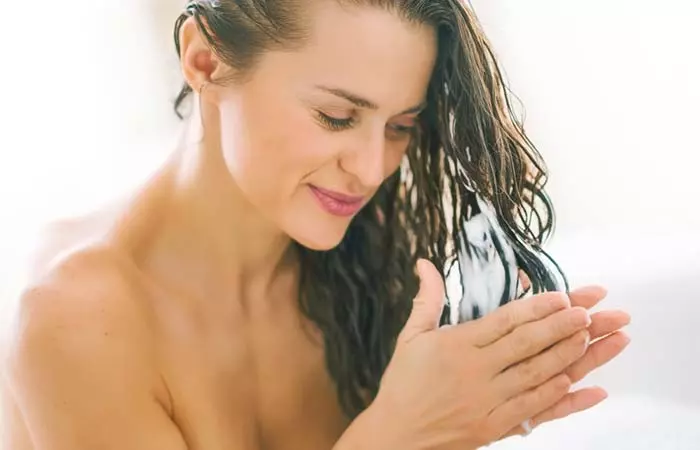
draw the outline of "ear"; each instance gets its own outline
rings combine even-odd
[[[215,72],[222,65],[217,55],[213,52],[205,38],[200,31],[197,23],[193,17],[189,17],[183,24],[180,30],[180,57],[181,69],[185,80],[195,92],[199,92],[203,85],[211,81]]]

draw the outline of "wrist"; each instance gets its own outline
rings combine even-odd
[[[389,419],[391,416],[379,411],[378,407],[373,404],[364,411],[354,420],[343,434],[332,450],[418,450],[401,438],[396,425]]]

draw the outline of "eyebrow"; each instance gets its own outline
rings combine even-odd
[[[344,99],[361,108],[376,110],[379,109],[377,104],[358,95],[343,89],[325,86],[321,85],[317,85],[316,88],[323,91]],[[420,113],[428,104],[424,101],[419,104],[406,110],[398,115]]]

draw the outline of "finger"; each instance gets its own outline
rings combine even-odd
[[[591,335],[591,339],[595,340],[614,332],[630,324],[631,319],[630,315],[623,311],[602,311],[591,315],[592,322],[589,327],[589,331]]]
[[[607,290],[600,286],[587,286],[571,291],[569,295],[572,307],[582,307],[586,309],[591,309],[603,300],[607,295]]]
[[[491,412],[489,419],[495,430],[499,431],[501,436],[525,421],[556,405],[562,398],[566,396],[571,386],[571,381],[564,375],[559,375],[533,389],[526,391],[502,404]]]
[[[498,372],[512,365],[538,354],[544,350],[586,328],[590,325],[590,317],[585,309],[577,307],[564,310],[553,314],[539,321],[526,324],[521,326],[508,335],[489,346],[483,349],[488,352],[494,365]]]
[[[608,395],[605,390],[597,387],[586,388],[567,394],[560,400],[552,406],[544,410],[530,419],[530,427],[534,428],[544,423],[564,418],[572,414],[587,410],[599,404],[606,399]],[[510,430],[503,438],[512,436],[525,434],[525,430],[519,424]]]
[[[570,377],[573,383],[578,382],[593,371],[607,363],[619,355],[630,343],[630,338],[622,332],[616,332],[590,345],[587,351],[579,360],[575,362],[566,370],[566,374]]]
[[[469,335],[469,340],[479,347],[487,346],[507,335],[517,328],[525,324],[543,319],[557,312],[570,307],[570,302],[566,294],[558,292],[552,292],[537,295],[529,298],[512,302],[477,320],[459,325],[453,329],[457,332],[462,332]]]
[[[420,280],[420,284],[419,291],[413,301],[413,307],[410,315],[405,325],[398,338],[398,345],[406,343],[419,334],[438,328],[440,317],[443,310],[445,295],[445,291],[443,278],[433,264],[426,260],[422,259],[417,262],[417,269]]]
[[[498,375],[495,380],[500,392],[505,400],[522,392],[540,385],[557,374],[561,373],[578,360],[584,355],[590,338],[587,330],[584,329],[541,353],[509,368]],[[566,372],[570,379],[570,373]]]
[[[523,291],[526,292],[530,289],[531,285],[530,279],[527,275],[523,270],[519,270],[518,275],[519,280],[521,284],[522,288]]]

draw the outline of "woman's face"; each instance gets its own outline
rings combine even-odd
[[[425,102],[427,88],[435,63],[437,44],[434,30],[427,26],[407,23],[393,14],[376,8],[342,8],[334,2],[315,2],[319,6],[312,14],[312,32],[310,44],[295,52],[269,52],[263,56],[248,82],[226,89],[226,95],[218,96],[217,117],[221,148],[234,181],[249,203],[277,228],[304,246],[318,250],[332,249],[341,241],[353,217],[371,198],[386,179],[397,170],[405,153],[419,113]]]

